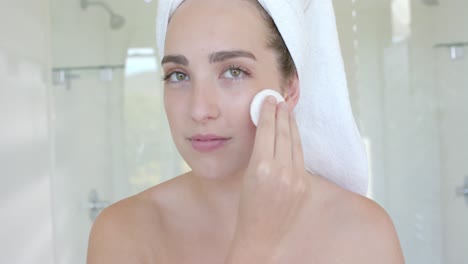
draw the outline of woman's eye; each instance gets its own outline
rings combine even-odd
[[[173,72],[166,76],[164,80],[167,81],[174,82],[178,82],[188,80],[188,76],[185,74],[181,72]]]
[[[182,73],[175,73],[176,79],[179,81],[185,80],[186,79],[186,75]]]
[[[242,69],[238,68],[231,68],[227,70],[226,70],[224,74],[222,75],[226,78],[231,79],[238,78],[242,77],[245,73]]]

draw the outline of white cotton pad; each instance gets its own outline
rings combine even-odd
[[[251,104],[250,111],[251,118],[256,127],[258,124],[261,108],[263,104],[263,103],[267,96],[271,95],[275,97],[278,103],[285,101],[283,97],[279,93],[274,90],[269,89],[265,89],[256,94]]]

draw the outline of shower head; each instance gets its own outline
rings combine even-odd
[[[111,15],[110,25],[112,29],[118,29],[122,28],[125,24],[125,18],[123,16],[115,14]]]
[[[81,0],[80,2],[82,10],[83,9],[87,9],[88,6],[93,5],[101,6],[103,8],[109,13],[110,17],[110,27],[115,30],[118,29],[122,28],[125,24],[125,19],[124,17],[113,12],[113,11],[108,4],[104,2],[98,1]]]
[[[423,0],[424,4],[430,6],[434,6],[439,5],[439,0]]]

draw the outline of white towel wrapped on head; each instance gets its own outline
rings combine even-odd
[[[353,116],[349,98],[345,73],[339,44],[333,7],[331,0],[257,0],[273,19],[293,59],[298,72],[301,92],[299,102],[295,109],[295,113],[301,136],[306,169],[331,181],[348,190],[365,195],[368,187],[367,155]],[[183,0],[160,0],[158,5],[157,26],[157,44],[159,56],[163,57],[166,32],[169,19]]]

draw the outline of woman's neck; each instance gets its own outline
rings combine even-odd
[[[240,194],[241,193],[244,170],[233,175],[219,179],[210,179],[200,176],[193,172],[189,173],[189,177],[193,183],[195,194],[200,200],[201,204],[222,221],[226,223],[235,224],[235,220],[237,217]]]

